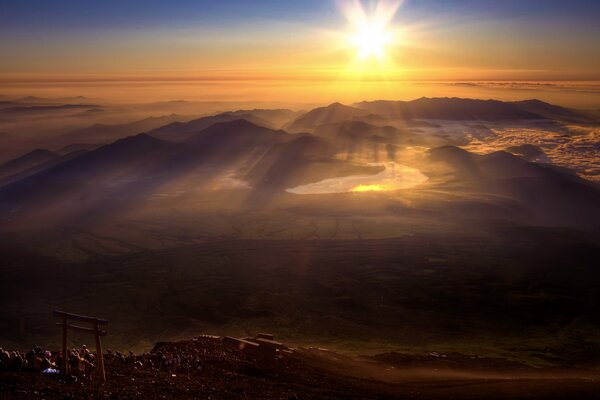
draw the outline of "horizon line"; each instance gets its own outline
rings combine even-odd
[[[600,77],[596,79],[586,79],[582,78],[578,79],[525,79],[521,78],[517,79],[476,79],[472,78],[458,79],[407,79],[397,78],[393,79],[373,78],[338,78],[334,79],[328,78],[279,77],[258,77],[253,76],[249,77],[163,77],[118,77],[110,78],[106,77],[92,78],[19,78],[15,79],[7,78],[0,78],[0,84],[23,83],[83,83],[106,82],[244,82],[249,81],[296,82],[392,82],[415,83],[556,83],[560,82],[569,83],[575,82],[580,83],[595,83],[600,84]]]

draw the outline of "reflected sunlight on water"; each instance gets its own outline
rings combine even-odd
[[[384,191],[389,191],[412,188],[427,181],[428,178],[417,169],[409,167],[393,162],[375,163],[369,165],[378,165],[385,166],[385,170],[375,175],[356,175],[337,178],[331,178],[318,182],[287,189],[286,192],[294,194],[324,194],[354,192],[355,193],[361,192]]]

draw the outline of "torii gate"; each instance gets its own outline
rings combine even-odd
[[[53,313],[54,317],[62,318],[62,321],[55,324],[62,327],[62,349],[63,361],[62,370],[65,375],[68,373],[69,365],[69,356],[67,352],[67,330],[69,329],[75,331],[94,334],[95,338],[97,359],[96,367],[96,371],[98,378],[101,382],[106,382],[106,377],[104,367],[104,363],[100,336],[101,337],[107,334],[106,330],[100,329],[100,326],[104,326],[108,324],[107,320],[91,317],[68,313],[56,310]],[[90,324],[94,327],[88,327],[69,324],[69,320],[72,320]]]

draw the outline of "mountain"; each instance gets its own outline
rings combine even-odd
[[[13,177],[0,188],[0,202],[5,210],[12,210],[15,206],[31,210],[43,204],[46,213],[56,207],[61,207],[61,212],[74,213],[102,209],[115,211],[125,204],[133,205],[147,199],[151,195],[159,190],[163,193],[181,190],[192,192],[205,189],[212,181],[233,173],[235,177],[249,183],[254,189],[250,201],[260,199],[266,202],[266,197],[294,186],[339,176],[378,173],[382,167],[354,163],[336,158],[337,149],[328,139],[306,134],[294,135],[256,125],[244,119],[216,123],[179,143],[168,142],[146,134],[129,137],[87,152],[83,150],[73,159],[62,159],[60,163],[29,171],[18,177]],[[72,204],[67,209],[64,204]]]
[[[445,146],[429,150],[429,170],[423,172],[435,179],[442,177],[449,179],[448,185],[455,190],[471,193],[485,193],[489,195],[500,196],[498,199],[510,200],[516,203],[531,219],[530,223],[544,225],[564,226],[595,231],[600,231],[600,186],[579,177],[570,170],[549,165],[530,162],[504,151],[500,151],[484,155],[474,154],[453,146]]]
[[[192,135],[181,143],[188,145],[206,147],[214,147],[222,145],[227,145],[234,149],[238,146],[243,146],[254,145],[260,143],[268,144],[287,136],[286,132],[278,131],[255,124],[245,119],[236,119],[231,121],[216,123],[201,131]]]
[[[21,180],[45,170],[82,155],[87,153],[89,151],[82,149],[74,150],[74,151],[62,154],[60,156],[51,158],[46,161],[36,164],[28,168],[15,171],[0,178],[0,187],[4,186],[17,181]]]
[[[404,121],[407,127],[438,127],[428,122],[418,120],[448,120],[459,121],[463,120],[480,121],[556,120],[578,122],[589,122],[593,119],[575,111],[534,100],[519,102],[505,102],[494,100],[483,100],[452,98],[422,98],[417,100],[407,101],[388,101],[384,100],[359,102],[351,106],[335,103],[328,106],[314,109],[304,114],[285,126],[286,131],[295,132],[312,131],[321,125],[357,120],[375,125],[389,125],[389,120]]]
[[[70,145],[76,143],[87,144],[110,143],[121,138],[152,130],[165,125],[176,121],[180,121],[183,117],[173,114],[172,115],[157,117],[152,117],[137,121],[121,124],[110,125],[106,124],[96,124],[92,126],[70,132],[61,136],[56,139],[56,143],[61,146]]]
[[[182,142],[195,134],[217,123],[234,121],[242,119],[249,121],[256,125],[268,127],[271,125],[266,121],[249,113],[231,112],[228,112],[200,118],[187,122],[175,122],[148,132],[152,136],[157,138],[174,142]]]
[[[426,132],[414,133],[401,126],[377,125],[369,123],[364,119],[386,120],[371,111],[337,104],[308,111],[294,120],[290,126],[310,128],[314,133],[292,134],[250,121],[258,118],[242,110],[166,125],[146,134],[131,136],[101,147],[79,142],[56,151],[40,150],[0,166],[0,202],[3,210],[37,210],[51,214],[58,209],[62,212],[109,210],[125,205],[141,209],[158,195],[175,204],[173,193],[184,192],[194,202],[193,194],[228,186],[228,177],[243,181],[249,185],[250,201],[262,205],[274,194],[285,194],[285,189],[330,178],[361,174],[376,174],[384,166],[371,164],[387,159],[412,167],[411,163],[430,178],[429,186],[472,194],[513,200],[537,215],[534,209],[541,200],[546,203],[539,207],[550,222],[578,221],[588,227],[597,213],[597,187],[562,169],[534,163],[506,152],[478,155],[451,145],[430,150],[398,151],[401,145],[434,146],[452,141],[435,139],[436,134]],[[401,104],[410,122],[417,115],[467,115],[460,105],[476,104],[468,118],[494,117],[505,118],[519,106],[512,103],[451,99],[421,99],[414,102],[375,102],[362,104],[385,113]],[[290,116],[287,110],[249,110],[265,116]],[[566,207],[570,200],[578,211],[561,211],[557,206]],[[489,129],[478,123],[472,127],[484,132]],[[523,153],[535,150],[530,148],[511,149]],[[553,197],[547,201],[535,196],[543,194]],[[588,218],[583,218],[584,209],[589,211]],[[120,128],[132,129],[129,123]],[[445,109],[447,103],[455,105]],[[173,139],[164,140],[155,136]]]
[[[26,154],[0,165],[0,178],[2,178],[25,170],[59,157],[59,154],[43,149],[36,149]]]
[[[0,98],[0,110],[8,108],[18,106],[23,104],[10,100],[1,100]]]
[[[434,148],[428,151],[428,159],[432,162],[445,164],[455,179],[460,180],[483,180],[517,178],[564,175],[579,182],[588,182],[579,178],[571,171],[550,165],[534,163],[505,151],[498,151],[483,155],[472,153],[455,146],[450,145]]]
[[[584,112],[570,109],[554,105],[535,99],[531,100],[513,102],[516,106],[523,110],[543,117],[547,119],[575,123],[589,123],[596,122],[599,120]]]
[[[382,101],[363,102],[355,104],[357,108],[387,117],[406,120],[419,119],[446,120],[470,120],[493,121],[528,120],[534,120],[545,119],[545,117],[525,109],[518,104],[492,100],[482,100],[451,98],[422,98],[417,100],[407,101]]]
[[[108,210],[112,207],[117,210],[120,205],[131,204],[146,198],[160,187],[175,183],[189,189],[202,188],[207,179],[214,179],[220,170],[243,169],[247,162],[254,162],[273,145],[290,139],[290,135],[282,131],[277,131],[255,125],[245,120],[235,120],[230,122],[215,124],[204,130],[195,134],[180,144],[161,140],[147,134],[131,136],[82,154],[77,157],[11,182],[0,188],[0,202],[6,210],[18,207],[41,205],[49,212],[54,207],[61,206],[61,211],[73,213],[102,208]],[[66,203],[73,203],[68,209],[62,209]]]
[[[260,186],[280,187],[281,181],[289,181],[291,175],[296,175],[299,169],[306,168],[311,162],[320,161],[327,159],[335,154],[335,149],[325,141],[312,135],[306,134],[302,135],[292,135],[293,139],[289,141],[276,144],[269,149],[246,175],[245,178],[251,182]]]
[[[353,163],[335,158],[337,151],[336,147],[322,138],[308,134],[292,135],[293,139],[273,146],[260,158],[244,177],[255,189],[253,197],[264,199],[263,192],[270,193],[301,185],[320,181],[329,178],[363,174],[374,174],[381,171],[381,167]]]
[[[278,131],[257,125],[245,119],[238,119],[227,122],[222,122],[214,124],[207,128],[199,132],[194,134],[182,142],[186,147],[195,149],[204,153],[211,153],[212,158],[221,152],[225,158],[240,153],[248,152],[256,148],[269,147],[281,141],[289,140],[289,135],[283,131]]]
[[[250,115],[268,123],[266,126],[281,129],[294,118],[295,118],[301,113],[287,109],[253,109],[251,110],[239,110],[231,112],[230,114],[238,116],[241,118]]]
[[[376,126],[360,120],[351,120],[342,122],[323,124],[314,129],[314,135],[325,137],[337,142],[345,143],[354,141],[365,140],[379,141],[383,140],[389,143],[407,142],[416,137],[416,135],[406,132],[391,126]]]
[[[324,124],[337,123],[345,121],[352,120],[359,118],[367,118],[371,112],[357,108],[348,106],[338,103],[331,104],[331,105],[314,109],[302,115],[284,127],[285,130],[296,133],[299,132],[311,131],[317,127]]]
[[[79,110],[94,109],[100,107],[100,106],[92,104],[63,104],[59,105],[46,105],[24,106],[19,106],[0,109],[0,112],[6,114],[18,114],[41,113],[58,111],[73,110]]]
[[[78,143],[74,143],[59,148],[55,150],[55,152],[62,155],[66,155],[77,151],[81,151],[83,150],[87,151],[91,151],[96,149],[102,146],[102,144],[94,144]]]
[[[292,136],[283,131],[266,128],[255,124],[244,119],[240,119],[227,122],[216,123],[203,130],[192,135],[181,143],[185,149],[179,157],[179,161],[185,171],[201,168],[212,168],[214,175],[219,173],[215,171],[243,169],[256,162],[268,149],[277,144],[290,140]]]
[[[151,185],[152,181],[165,174],[164,165],[175,155],[179,146],[157,139],[145,134],[142,134],[126,138],[79,156],[0,188],[0,202],[6,206],[15,205],[21,206],[39,204],[49,207],[56,201],[58,205],[73,202],[71,207],[75,209],[87,202],[97,203],[108,197],[126,198],[130,195],[135,195]]]
[[[78,96],[59,98],[45,98],[33,96],[25,96],[17,100],[19,101],[29,103],[50,103],[63,102],[76,103],[90,100],[83,96]]]
[[[447,145],[428,150],[428,160],[430,163],[427,167],[434,169],[437,163],[444,167],[430,171],[425,171],[425,174],[431,177],[438,177],[443,176],[459,180],[478,179],[481,175],[476,160],[478,156],[463,149],[452,145]]]

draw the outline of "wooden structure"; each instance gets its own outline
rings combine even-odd
[[[98,379],[104,383],[106,379],[101,341],[101,337],[107,334],[106,330],[101,329],[101,326],[105,326],[109,323],[107,320],[91,317],[68,313],[56,310],[53,313],[54,317],[63,319],[56,324],[62,327],[62,350],[63,360],[62,370],[63,374],[67,374],[69,369],[69,359],[67,345],[67,331],[71,330],[90,334],[94,334],[95,338],[97,359],[96,360],[96,372]],[[69,321],[77,321],[91,326],[83,326],[70,324]]]

